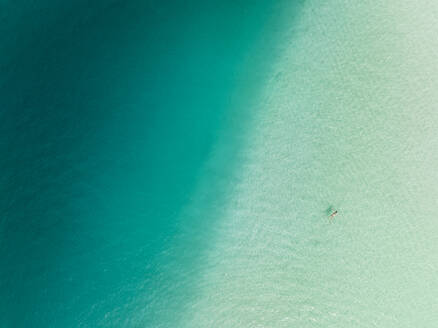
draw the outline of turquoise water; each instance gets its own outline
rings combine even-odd
[[[344,0],[316,1],[262,1],[250,5],[245,1],[101,1],[64,4],[49,1],[1,1],[0,9],[0,155],[0,327],[433,327],[437,321],[438,261],[436,213],[438,149],[437,81],[437,5],[430,1],[377,3],[369,0],[355,5]],[[332,222],[326,216],[330,206],[340,211]]]
[[[245,121],[244,111],[231,113],[230,103],[235,102],[234,88],[237,82],[245,80],[247,95],[270,64],[260,56],[269,51],[277,32],[275,19],[282,7],[268,2],[249,7],[243,2],[174,1],[166,5],[156,1],[99,1],[90,3],[59,4],[52,2],[2,2],[2,32],[1,119],[1,244],[1,327],[147,326],[176,321],[191,288],[179,289],[183,296],[174,300],[166,291],[179,282],[177,277],[163,277],[168,262],[177,258],[179,265],[191,267],[196,264],[198,251],[187,246],[176,249],[169,259],[166,254],[181,226],[196,225],[179,217],[182,207],[189,202],[203,166],[227,120]],[[190,239],[194,248],[198,231],[192,231]],[[255,72],[244,72],[249,65]]]

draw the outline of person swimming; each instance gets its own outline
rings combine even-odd
[[[334,218],[338,213],[338,211],[336,210],[332,212],[330,216],[330,218]]]

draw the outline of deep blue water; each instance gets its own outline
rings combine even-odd
[[[275,17],[281,10],[269,0],[251,4],[246,1],[79,1],[69,2],[20,0],[0,2],[0,169],[0,327],[17,327],[174,326],[183,307],[162,295],[176,282],[161,276],[165,269],[163,251],[168,249],[180,226],[194,223],[178,221],[180,210],[190,200],[202,169],[230,118],[243,121],[251,118],[251,110],[230,107],[230,96],[242,80],[255,92],[260,74],[268,67],[276,33]],[[194,242],[186,248],[174,251],[188,254],[180,266],[196,266],[197,253],[203,248]],[[256,46],[262,45],[264,55],[251,59]],[[249,61],[253,65],[246,81],[243,66]],[[188,286],[180,300],[191,295]],[[159,314],[162,309],[168,309],[165,315]]]

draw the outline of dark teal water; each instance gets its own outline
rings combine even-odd
[[[93,327],[97,326],[132,327],[176,327],[184,301],[192,292],[190,287],[177,287],[178,277],[163,277],[164,262],[186,253],[180,267],[196,267],[196,257],[203,247],[196,240],[185,249],[176,249],[171,257],[162,255],[182,226],[196,223],[178,221],[180,211],[191,197],[203,166],[230,118],[244,122],[252,117],[251,110],[230,107],[230,96],[239,84],[246,84],[248,89],[244,96],[250,99],[274,54],[270,50],[277,34],[276,16],[282,9],[271,1],[261,1],[256,4],[240,1],[85,1],[67,2],[22,0],[0,2],[0,169],[0,327]],[[232,169],[233,161],[230,157],[224,170]],[[177,297],[166,290],[174,290],[182,296]]]

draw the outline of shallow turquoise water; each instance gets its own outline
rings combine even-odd
[[[436,115],[437,92],[435,18],[438,7],[429,1],[377,4],[371,0],[353,4],[343,0],[279,2],[263,1],[250,6],[244,1],[174,1],[165,5],[158,1],[103,1],[63,4],[47,1],[3,1],[0,5],[1,56],[0,61],[0,193],[0,327],[431,327],[437,321],[438,261],[436,213],[438,196]],[[328,221],[326,211],[331,205],[341,212],[335,221]]]
[[[240,153],[240,164],[225,190],[227,197],[223,205],[217,202],[210,207],[220,214],[214,237],[200,260],[198,290],[183,321],[185,327],[428,327],[435,324],[438,312],[435,300],[438,295],[436,225],[438,181],[434,168],[438,163],[437,113],[435,107],[437,99],[436,57],[437,41],[432,36],[438,28],[434,18],[438,8],[430,2],[376,4],[372,1],[350,3],[341,0],[325,2],[306,1],[296,21],[280,39],[283,49],[259,95],[254,122],[242,132],[245,141]],[[328,218],[329,207],[339,209],[339,215],[331,222]],[[195,216],[200,203],[195,201],[192,208]],[[206,192],[207,181],[198,191]]]

